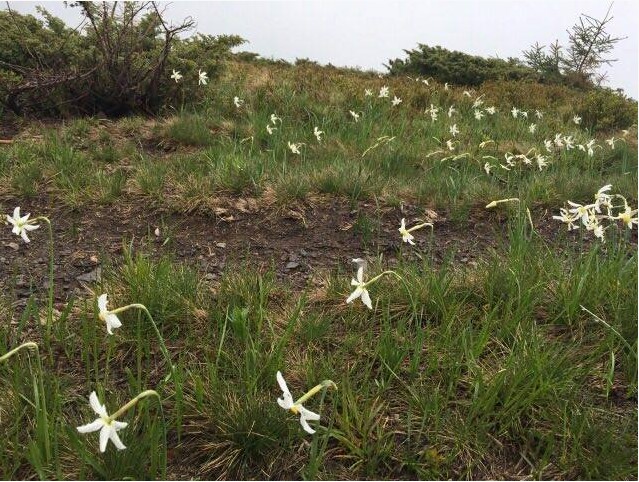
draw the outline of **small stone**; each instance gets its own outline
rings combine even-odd
[[[298,267],[299,265],[299,263],[294,261],[291,261],[286,264],[285,269],[288,270],[294,269]]]
[[[76,278],[77,281],[88,282],[96,282],[100,281],[101,277],[101,267],[97,267],[96,269],[78,276]]]
[[[216,279],[217,277],[218,276],[214,273],[206,273],[206,275],[204,277],[206,280],[211,281]]]
[[[224,242],[218,242],[217,244],[216,242],[216,247],[221,248],[226,248],[226,243]]]
[[[19,249],[19,245],[17,243],[13,242],[9,242],[8,244],[7,242],[7,246],[12,249],[17,251]]]

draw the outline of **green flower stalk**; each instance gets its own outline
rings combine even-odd
[[[171,360],[170,355],[164,341],[164,339],[159,330],[152,316],[148,310],[144,305],[136,303],[131,304],[112,310],[107,309],[107,294],[103,294],[98,297],[99,318],[106,323],[108,334],[113,334],[112,329],[115,328],[119,328],[122,324],[117,315],[130,309],[136,308],[142,310],[146,315],[150,321],[154,329],[159,341],[161,350],[170,368],[172,376],[174,373],[175,368]]]
[[[44,435],[44,448],[47,461],[51,460],[51,447],[48,427],[49,427],[47,408],[43,380],[43,376],[42,362],[37,343],[33,342],[27,342],[9,351],[0,357],[0,363],[6,361],[24,349],[29,350],[33,350],[36,352],[37,364],[37,369],[35,374],[33,374],[33,384],[34,394],[36,401],[36,408],[39,417],[38,420],[41,424]]]

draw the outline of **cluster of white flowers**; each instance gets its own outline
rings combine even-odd
[[[267,132],[270,136],[271,135],[279,128],[275,127],[282,122],[281,118],[279,117],[274,113],[273,112],[270,116],[270,120],[266,127]]]
[[[600,149],[603,147],[597,144],[595,139],[591,139],[584,144],[581,143],[577,144],[575,138],[571,135],[566,136],[561,133],[557,133],[553,139],[547,139],[543,140],[546,151],[550,153],[555,153],[559,152],[563,149],[566,151],[577,149],[586,153],[588,157],[594,156],[596,147]],[[615,141],[614,137],[606,141],[610,147],[614,149]]]
[[[201,70],[198,70],[198,85],[207,85],[208,80],[209,80],[206,72]],[[176,82],[177,84],[183,77],[183,75],[178,71],[174,69],[173,68],[171,77],[170,78]]]
[[[535,148],[531,148],[526,154],[515,154],[508,152],[504,154],[505,164],[499,163],[499,167],[506,171],[510,171],[519,164],[520,166],[535,167],[541,172],[549,163],[548,157],[537,152]],[[489,162],[484,163],[484,169],[487,174],[490,174],[491,170],[497,167]],[[484,156],[486,159],[492,156]]]
[[[577,229],[580,223],[589,231],[592,231],[595,237],[600,239],[605,243],[605,231],[611,225],[610,221],[621,221],[628,229],[632,229],[632,225],[638,223],[637,214],[637,209],[633,209],[629,206],[625,197],[618,194],[608,194],[613,186],[609,184],[604,186],[595,193],[594,198],[594,202],[584,205],[570,201],[566,201],[570,208],[560,208],[560,214],[553,216],[553,218],[567,224],[568,230]],[[605,219],[609,222],[608,227],[601,224]],[[622,204],[615,205],[615,199],[620,199]]]

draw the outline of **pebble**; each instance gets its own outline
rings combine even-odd
[[[101,267],[97,267],[96,269],[86,273],[80,275],[76,277],[76,280],[86,282],[96,282],[100,281],[101,277]]]

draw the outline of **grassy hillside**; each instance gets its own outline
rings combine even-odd
[[[50,238],[43,218],[26,244],[7,227],[0,234],[0,354],[31,340],[38,343],[40,358],[24,350],[0,364],[0,469],[4,478],[55,478],[464,479],[524,478],[637,479],[637,226],[619,215],[637,219],[637,104],[622,103],[636,119],[620,129],[609,129],[611,112],[594,114],[592,97],[563,87],[510,82],[487,83],[473,91],[424,79],[398,78],[308,65],[292,66],[231,62],[219,84],[204,86],[204,101],[194,107],[172,106],[162,118],[86,118],[56,123],[24,123],[10,143],[0,144],[0,207],[9,216],[15,207],[51,220]],[[157,392],[117,418],[129,425],[118,432],[127,450],[98,450],[98,435],[75,430],[97,418],[86,401],[94,389],[110,415],[141,392]],[[328,379],[303,405],[321,416],[312,436],[301,428],[298,415],[278,406],[280,370],[295,398]],[[108,335],[96,299],[107,292],[110,310],[134,303],[145,305],[117,313],[123,325]],[[386,273],[366,286],[371,298],[370,310],[360,299],[345,303],[357,283],[355,258],[365,259],[364,282]],[[582,219],[567,213],[576,230],[555,218],[570,200],[593,212]],[[398,229],[403,218],[408,227],[430,223],[412,232],[414,245],[404,242]]]

